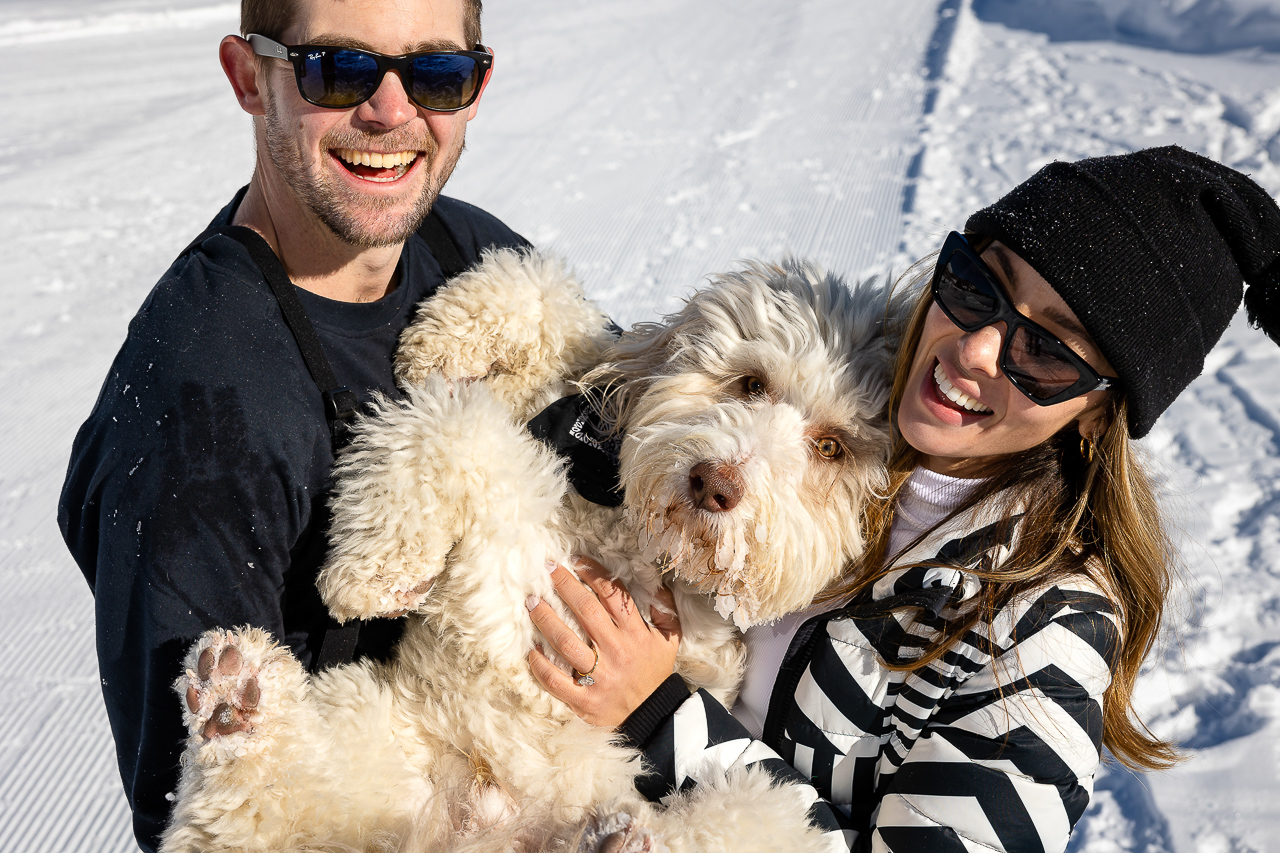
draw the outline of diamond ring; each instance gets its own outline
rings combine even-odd
[[[575,668],[573,671],[577,685],[585,687],[595,684],[595,680],[592,676],[598,666],[599,660],[599,654],[593,642],[590,646],[595,657],[592,667],[587,672],[581,672]]]

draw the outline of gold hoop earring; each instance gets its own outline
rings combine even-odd
[[[1081,457],[1088,464],[1092,464],[1094,457],[1094,447],[1092,442],[1086,437],[1082,436],[1080,441],[1079,450]]]

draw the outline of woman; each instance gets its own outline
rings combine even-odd
[[[1169,581],[1170,550],[1149,483],[1131,449],[1194,376],[1240,304],[1243,278],[1250,320],[1280,342],[1280,209],[1248,178],[1200,156],[1171,147],[1049,166],[968,221],[965,236],[950,235],[903,340],[891,403],[895,424],[891,492],[871,525],[868,558],[806,612],[748,632],[749,672],[734,715],[671,675],[677,627],[648,628],[597,567],[584,571],[588,589],[563,568],[555,570],[556,588],[580,617],[596,651],[569,634],[544,604],[531,616],[567,660],[593,671],[594,684],[583,688],[534,651],[530,663],[546,687],[594,724],[613,726],[644,751],[652,771],[639,785],[653,799],[760,754],[757,737],[810,782],[821,799],[809,814],[859,850],[1062,850],[1089,800],[1102,746],[1135,769],[1169,766],[1177,753],[1135,719],[1130,696],[1141,664],[1157,635]]]

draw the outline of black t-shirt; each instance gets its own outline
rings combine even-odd
[[[266,282],[240,243],[221,235],[210,237],[176,261],[156,285],[133,320],[92,412],[76,437],[59,507],[59,524],[72,554],[94,590],[100,676],[136,835],[144,849],[154,849],[171,809],[165,796],[175,789],[182,740],[180,700],[171,688],[186,649],[205,629],[250,624],[269,630],[309,666],[331,622],[313,583],[325,552],[326,508],[332,453],[322,399]],[[396,290],[374,303],[341,303],[297,289],[338,380],[366,403],[375,390],[398,398],[392,371],[394,345],[419,302],[440,287],[444,278],[426,243],[415,234],[404,244]],[[442,196],[434,207],[468,264],[486,247],[528,247],[527,242],[485,211]],[[400,632],[400,622],[380,619],[363,628],[358,653],[385,658]],[[243,190],[210,224],[229,225]]]

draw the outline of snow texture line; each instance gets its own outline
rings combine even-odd
[[[167,9],[152,11],[134,11],[50,19],[19,19],[0,23],[0,47],[57,42],[69,39],[132,35],[144,32],[194,28],[221,22],[235,23],[239,12],[239,4],[226,3],[207,7],[181,10]]]
[[[924,59],[924,71],[925,87],[922,108],[921,125],[926,127],[936,107],[940,88],[955,32],[964,8],[961,0],[944,0],[938,6],[935,24]],[[915,211],[917,190],[928,146],[922,142],[906,167],[901,206],[904,221]],[[899,245],[899,251],[907,252],[905,236]]]

